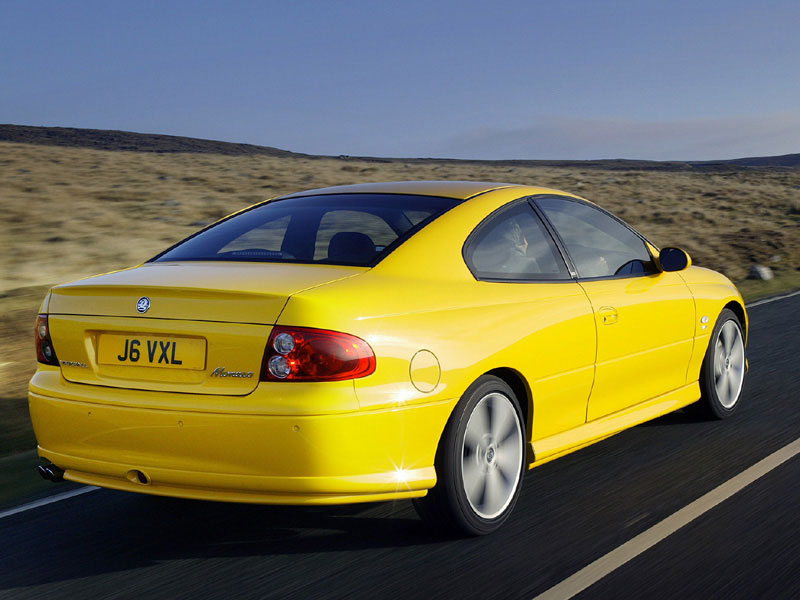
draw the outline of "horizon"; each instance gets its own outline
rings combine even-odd
[[[8,2],[0,47],[7,58],[0,67],[5,89],[0,101],[0,120],[24,125],[141,132],[267,146],[310,154],[385,157],[434,157],[470,160],[612,160],[707,161],[800,153],[800,85],[794,58],[800,54],[800,39],[795,34],[800,5],[788,0],[769,2],[769,10],[740,0],[662,3],[624,0],[611,7],[583,0],[567,4],[509,1],[488,9],[473,2],[410,3],[376,6],[361,0],[342,6],[239,1],[220,6],[146,0],[133,5],[89,1],[75,6],[54,2]]]
[[[0,127],[19,127],[41,129],[58,129],[141,135],[139,136],[160,136],[204,142],[253,146],[259,148],[318,158],[339,158],[359,160],[437,161],[490,162],[580,162],[614,162],[618,161],[640,163],[709,163],[764,159],[776,159],[793,156],[800,156],[800,152],[793,152],[777,155],[741,156],[728,159],[689,160],[680,159],[664,160],[656,160],[636,158],[611,157],[607,158],[571,159],[500,159],[488,158],[484,159],[464,158],[456,158],[444,156],[390,156],[340,155],[311,154],[298,149],[290,149],[267,145],[249,143],[232,140],[221,140],[189,136],[115,129],[100,129],[85,127],[33,125],[8,123],[0,123]],[[36,145],[51,145],[38,142],[31,142],[0,139],[0,142],[17,143],[30,143]],[[100,150],[117,151],[116,149],[93,148],[94,146],[75,144],[75,147],[81,147]],[[162,151],[137,149],[132,151],[170,153],[181,151],[176,150]],[[62,147],[70,147],[65,143]]]

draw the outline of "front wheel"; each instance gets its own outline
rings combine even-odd
[[[739,405],[746,369],[745,345],[742,327],[737,316],[730,309],[723,309],[713,330],[701,370],[700,378],[701,398],[698,402],[687,407],[689,413],[705,418],[722,419],[732,415]]]
[[[525,430],[518,402],[512,389],[497,377],[486,375],[478,379],[461,398],[446,427],[436,458],[437,484],[425,497],[415,501],[415,506],[422,517],[433,524],[468,535],[484,535],[496,530],[509,516],[519,496],[524,468],[524,456]]]

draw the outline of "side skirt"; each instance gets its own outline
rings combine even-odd
[[[582,448],[629,428],[672,412],[692,403],[700,398],[699,382],[695,382],[668,393],[628,408],[583,424],[573,429],[531,443],[533,460],[529,465],[530,469]]]

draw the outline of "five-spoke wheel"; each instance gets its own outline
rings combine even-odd
[[[491,392],[479,400],[469,417],[464,434],[462,449],[461,472],[466,497],[472,509],[484,519],[493,519],[503,512],[511,501],[518,486],[521,475],[520,467],[523,448],[522,429],[516,408],[508,397],[499,392]]]
[[[733,320],[728,320],[723,325],[716,340],[714,358],[714,375],[716,392],[722,406],[728,409],[732,408],[738,400],[744,379],[745,369],[745,363],[744,342],[739,325]]]
[[[460,400],[449,420],[436,457],[437,484],[425,497],[415,501],[415,506],[422,517],[435,525],[471,535],[487,534],[495,530],[507,519],[519,495],[524,468],[525,446],[525,427],[516,395],[504,381],[491,375],[484,375],[471,386]]]

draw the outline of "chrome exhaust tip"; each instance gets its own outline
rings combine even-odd
[[[54,482],[58,482],[63,481],[64,470],[52,464],[42,465],[38,466],[37,470],[42,478],[49,481]]]

